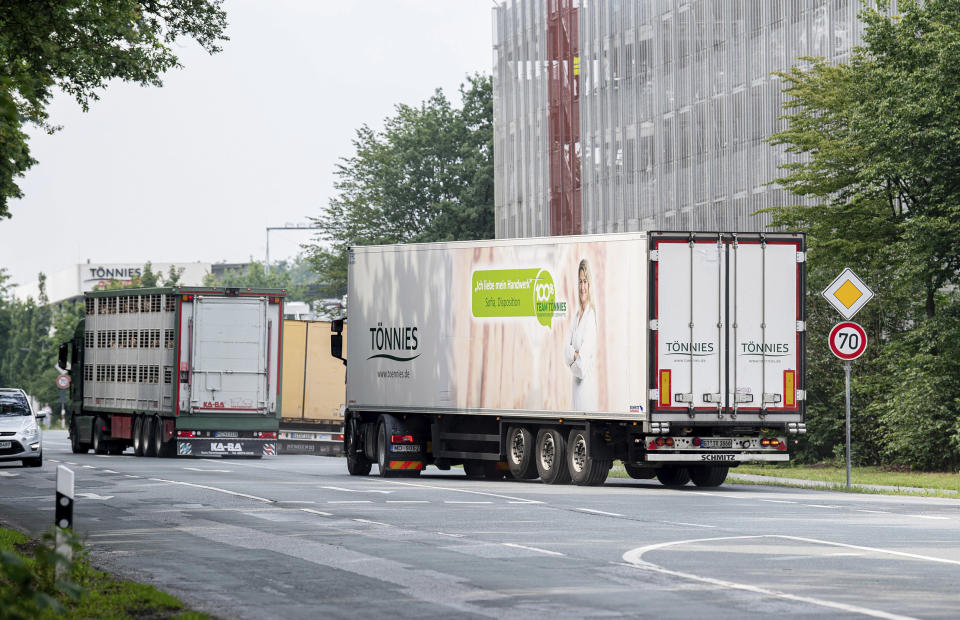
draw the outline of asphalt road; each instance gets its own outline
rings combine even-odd
[[[45,434],[45,467],[36,470],[0,463],[0,523],[40,534],[53,522],[56,465],[65,464],[76,472],[76,529],[84,535],[94,563],[120,575],[157,585],[198,609],[222,618],[493,617],[501,618],[576,617],[736,618],[768,616],[807,617],[956,618],[960,613],[960,500],[862,495],[756,486],[725,485],[718,489],[666,489],[654,481],[611,480],[603,487],[548,486],[537,482],[467,480],[459,473],[430,470],[418,479],[350,478],[343,459],[287,455],[262,460],[162,459],[71,454],[63,431]]]

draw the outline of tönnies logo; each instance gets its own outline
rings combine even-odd
[[[419,342],[417,334],[418,330],[417,326],[384,327],[382,322],[378,322],[377,327],[370,328],[371,338],[371,349],[374,353],[367,359],[382,358],[397,361],[410,361],[419,357],[420,353],[413,354],[418,348]]]

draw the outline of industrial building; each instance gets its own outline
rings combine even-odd
[[[770,183],[779,176],[778,166],[793,157],[764,140],[782,127],[783,80],[772,74],[803,63],[799,57],[816,56],[843,63],[861,40],[864,26],[857,17],[860,0],[509,0],[494,8],[494,98],[496,234],[497,238],[645,230],[765,230],[771,216],[753,214],[760,209],[798,203],[801,199]]]

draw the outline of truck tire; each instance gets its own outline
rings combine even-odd
[[[77,454],[85,454],[88,452],[88,448],[80,441],[79,434],[75,418],[71,423],[70,433],[71,447],[72,453]]]
[[[665,486],[672,487],[681,487],[687,484],[691,478],[690,471],[684,467],[663,467],[657,470],[656,475],[657,479]]]
[[[535,459],[535,448],[533,435],[527,428],[519,426],[508,427],[506,451],[509,470],[515,479],[533,479],[538,477]]]
[[[107,453],[107,444],[102,435],[102,429],[104,422],[100,417],[95,417],[92,433],[92,448],[95,454],[102,455]]]
[[[135,456],[139,457],[144,456],[144,445],[142,439],[143,416],[137,415],[134,420],[132,430],[132,440]]]
[[[163,440],[163,420],[157,416],[154,421],[154,441],[157,447],[157,456],[161,458],[169,458],[173,456],[174,452],[174,440],[166,441]]]
[[[542,428],[538,431],[536,443],[536,466],[542,482],[549,484],[564,484],[570,482],[571,478],[569,469],[567,465],[566,448],[566,441],[559,429],[547,428]]]
[[[725,480],[729,470],[729,466],[710,466],[708,467],[699,467],[690,469],[690,476],[694,484],[699,487],[716,487],[721,485]]]
[[[143,456],[150,457],[157,457],[157,448],[153,441],[153,436],[154,418],[144,415],[142,424],[141,441],[143,452]]]
[[[485,462],[478,460],[468,460],[463,462],[463,469],[465,474],[468,479],[481,479],[485,477]]]
[[[382,420],[378,423],[377,430],[377,461],[379,472],[379,476],[384,478],[396,476],[396,472],[388,468],[388,460],[387,435],[385,422]]]
[[[624,468],[629,477],[635,479],[653,479],[656,475],[656,469],[651,468],[624,462]]]
[[[364,455],[358,453],[357,449],[359,442],[359,425],[355,416],[351,415],[348,419],[345,426],[344,445],[344,450],[346,455],[348,471],[350,475],[357,476],[368,476],[372,467],[372,463],[366,459]]]
[[[586,429],[574,429],[570,431],[567,441],[567,466],[572,480],[575,484],[585,486],[595,486],[602,485],[608,476],[612,464],[612,460],[598,460],[589,456],[589,450],[588,435]]]

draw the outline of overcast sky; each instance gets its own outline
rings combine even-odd
[[[229,40],[220,54],[209,56],[191,40],[176,48],[184,68],[167,73],[162,89],[113,83],[86,114],[71,100],[62,96],[50,107],[51,121],[64,127],[53,136],[31,131],[31,153],[39,162],[19,181],[26,197],[11,204],[12,219],[0,220],[0,263],[20,285],[35,281],[38,272],[54,273],[80,262],[228,262],[265,259],[266,227],[305,222],[308,216],[317,216],[332,194],[336,160],[350,154],[355,129],[365,123],[378,127],[397,103],[419,104],[438,87],[458,103],[457,90],[468,73],[492,71],[492,0],[269,0],[226,0]],[[278,231],[270,235],[271,260],[294,255],[310,233]]]

